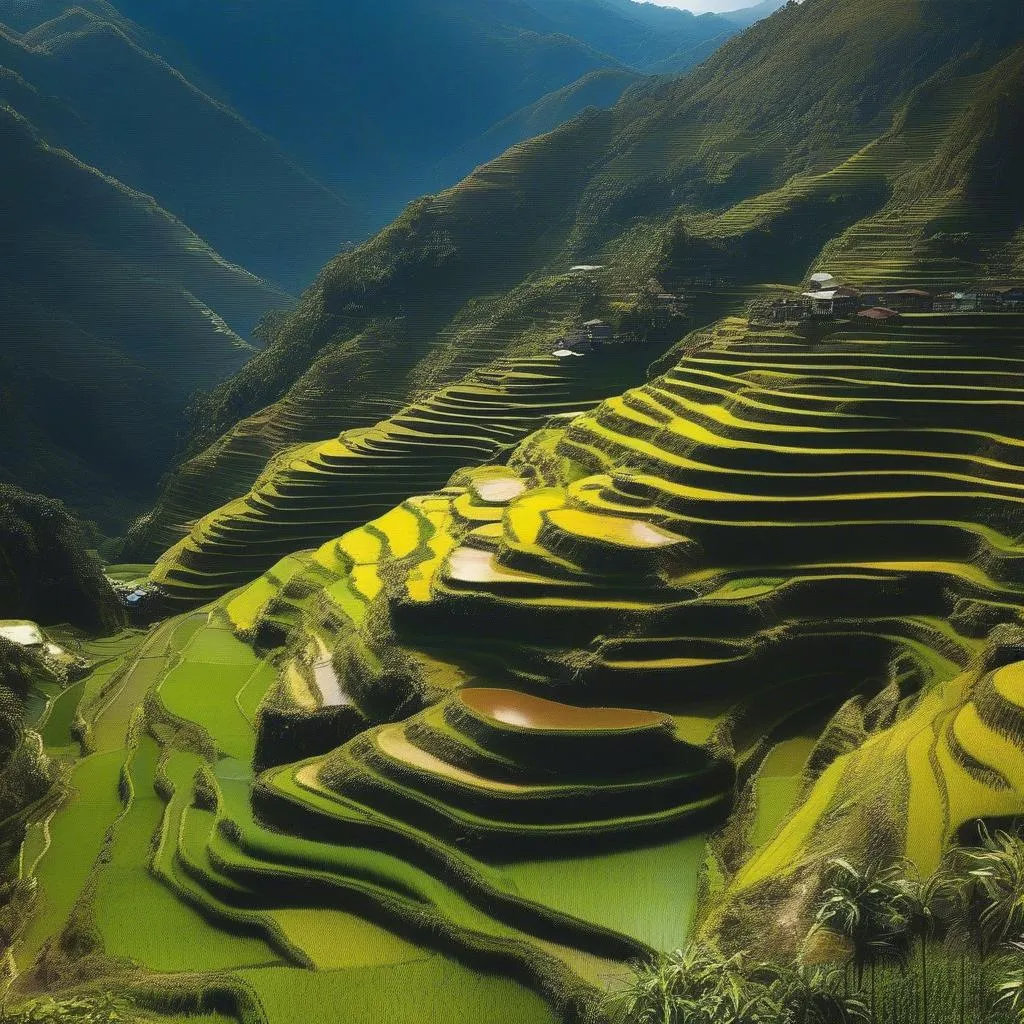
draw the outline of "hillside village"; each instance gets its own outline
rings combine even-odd
[[[825,270],[812,275],[804,292],[775,299],[769,306],[754,311],[756,316],[777,323],[792,323],[810,320],[855,318],[864,321],[884,322],[908,314],[937,313],[991,313],[1014,312],[1024,309],[1024,285],[1016,284],[980,287],[972,285],[963,289],[935,292],[915,287],[893,289],[857,288],[843,283]]]
[[[968,285],[939,292],[916,287],[888,288],[860,288],[844,283],[828,271],[822,270],[811,275],[801,290],[769,300],[756,300],[748,311],[752,322],[781,324],[820,323],[849,320],[865,324],[890,322],[910,314],[994,314],[1024,311],[1024,284],[1012,283],[989,286]],[[561,359],[583,355],[609,343],[635,343],[651,339],[595,317],[579,324],[553,342],[552,355]],[[679,320],[687,315],[688,294],[675,294],[652,277],[636,298],[645,305],[659,322]],[[725,282],[707,281],[708,287],[721,288]],[[572,270],[593,270],[601,268],[586,266]]]

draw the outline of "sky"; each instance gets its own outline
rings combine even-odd
[[[759,0],[649,0],[662,6],[679,8],[699,14],[711,12],[718,13],[741,9],[752,6]]]

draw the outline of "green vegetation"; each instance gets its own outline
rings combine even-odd
[[[267,1007],[372,991],[385,972],[469,969],[514,979],[568,1021],[598,1010],[601,989],[628,990],[628,967],[692,941],[792,958],[813,928],[836,844],[858,862],[879,842],[931,872],[946,845],[980,815],[1005,819],[1020,813],[1016,636],[1011,627],[1020,606],[1011,523],[1020,502],[1015,397],[1024,362],[1021,319],[1000,318],[998,349],[983,324],[929,315],[870,330],[841,325],[816,343],[732,317],[658,378],[574,416],[549,422],[502,464],[459,470],[442,489],[404,502],[312,551],[286,556],[254,582],[156,630],[123,672],[88,681],[80,706],[97,786],[109,795],[86,835],[70,801],[51,822],[52,844],[36,870],[53,915],[27,931],[21,962],[28,966],[44,933],[63,933],[63,947],[41,951],[47,977],[72,969],[67,937],[92,920],[109,977],[124,956],[152,971],[193,965],[253,985],[281,981],[259,999]],[[864,1000],[899,1006],[909,990],[883,957],[869,952]],[[77,877],[77,905],[47,873],[72,842],[97,853]],[[846,997],[810,965],[784,983],[822,999]],[[130,939],[133,892],[159,916],[146,943]],[[782,999],[779,976],[752,967],[753,998]],[[842,961],[820,921],[814,942],[824,962]],[[320,458],[352,458],[334,441],[315,448]],[[382,428],[360,436],[386,451],[389,436]],[[958,967],[944,952],[931,982]]]
[[[611,1005],[627,1021],[639,1024],[682,1021],[721,1024],[737,1020],[773,1020],[849,1024],[872,1019],[862,999],[842,994],[837,971],[801,968],[789,970],[770,963],[752,961],[742,953],[723,959],[701,949],[684,951],[678,950],[651,963],[636,965],[631,984],[611,1000]]]
[[[8,941],[15,1014],[46,992],[90,1014],[96,993],[114,993],[112,1010],[269,1024],[321,1019],[569,1024],[1008,1024],[1024,1003],[1018,957],[1024,936],[1024,590],[1023,315],[905,314],[888,322],[828,321],[812,331],[765,324],[755,315],[765,296],[805,278],[820,253],[859,282],[983,283],[1005,276],[1020,215],[1001,199],[972,227],[987,167],[1008,197],[1017,78],[1022,11],[872,0],[846,8],[805,0],[731,42],[686,80],[651,83],[481,168],[454,190],[418,201],[384,233],[329,265],[294,313],[264,323],[269,345],[232,383],[196,403],[191,453],[125,554],[176,540],[150,573],[177,617],[103,642],[63,629],[55,637],[94,663],[78,689],[60,690],[31,659],[5,654],[22,688],[44,694],[35,769],[60,785],[12,836]],[[591,315],[639,337],[566,362],[547,355],[565,329]],[[689,336],[648,280],[654,274],[687,292]],[[693,277],[732,278],[698,295]],[[639,351],[659,359],[644,380]]]
[[[562,362],[550,356],[499,361],[369,427],[352,428],[331,439],[288,449],[272,460],[244,497],[234,500],[194,524],[187,537],[164,554],[150,577],[177,606],[202,603],[254,578],[295,549],[321,544],[379,515],[409,495],[441,486],[461,466],[493,460],[551,417],[573,415],[593,406],[623,372],[635,367],[635,356],[621,349]],[[231,475],[237,464],[251,471],[251,457],[241,448],[215,453],[182,470],[174,500],[187,500],[197,474],[212,464]],[[167,536],[166,509],[137,529],[134,544],[143,536]],[[283,416],[294,419],[295,409],[280,410]]]
[[[589,111],[548,135],[515,147],[447,191],[416,201],[381,234],[332,261],[293,313],[267,324],[267,347],[237,377],[201,400],[195,411],[187,458],[171,477],[152,516],[133,533],[131,557],[153,557],[179,540],[187,524],[248,491],[261,467],[283,450],[394,413],[417,392],[442,388],[498,356],[542,354],[573,323],[598,315],[625,329],[673,343],[685,332],[677,321],[656,329],[643,295],[650,278],[685,294],[690,330],[742,308],[763,281],[799,280],[819,257],[857,282],[951,287],[1013,275],[1019,239],[1009,164],[985,212],[974,215],[993,158],[1013,150],[1017,66],[1020,11],[1004,3],[961,11],[954,5],[871,0],[837,16],[828,3],[791,4],[725,45],[689,77],[635,87],[610,111]],[[588,276],[565,272],[580,262],[604,268]],[[817,69],[831,68],[826,87]]]
[[[532,133],[529,113],[537,104],[557,107],[566,101],[562,91],[583,88],[588,74],[611,72],[671,73],[691,68],[738,30],[732,22],[716,16],[695,17],[686,12],[604,0],[529,0],[511,5],[490,0],[449,0],[442,11],[424,0],[392,0],[342,9],[321,0],[298,7],[249,5],[218,9],[190,0],[165,10],[137,0],[121,0],[118,7],[156,34],[163,52],[184,58],[228,94],[239,111],[327,181],[339,183],[379,225],[394,216],[409,199],[448,186]],[[266,68],[277,84],[274,90],[263,89],[251,69]],[[224,47],[235,45],[238,62],[223,61]],[[587,104],[569,100],[568,117]],[[363,61],[370,59],[377,73],[367,77]],[[314,44],[320,38],[331,42],[322,52]]]
[[[213,386],[238,369],[255,350],[234,330],[247,331],[260,315],[288,298],[222,257],[152,199],[99,172],[48,141],[36,126],[9,106],[0,106],[0,136],[5,154],[0,209],[10,239],[0,283],[7,336],[0,359],[0,479],[60,498],[112,536],[145,507],[175,451],[175,432],[184,423],[184,409],[193,390]]]
[[[286,158],[270,139],[210,92],[217,89],[182,62],[180,52],[165,60],[156,51],[162,43],[108,4],[36,3],[28,5],[6,0],[0,4],[0,98],[34,125],[50,145],[72,152],[78,159],[155,200],[228,259],[290,290],[303,287],[322,263],[336,253],[340,242],[362,227],[356,212],[334,193]],[[236,307],[214,307],[236,329],[249,329],[245,313]]]
[[[111,632],[124,621],[123,611],[96,561],[87,553],[82,529],[61,503],[0,483],[0,618],[26,618],[44,623],[69,622],[100,633]]]

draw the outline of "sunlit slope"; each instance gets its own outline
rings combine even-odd
[[[1010,53],[1024,31],[1020,6],[1002,0],[973,6],[872,0],[838,10],[828,0],[810,0],[784,9],[730,42],[691,75],[632,89],[612,111],[593,111],[482,166],[457,186],[414,203],[380,235],[329,263],[294,315],[275,323],[269,347],[248,369],[205,401],[190,442],[190,456],[210,448],[273,452],[276,418],[266,410],[285,396],[298,407],[311,387],[329,388],[333,379],[389,379],[382,396],[396,410],[412,389],[458,380],[453,361],[478,365],[504,352],[538,352],[551,338],[536,325],[570,322],[561,292],[551,284],[576,262],[607,267],[584,317],[623,318],[652,274],[674,289],[711,277],[741,283],[801,279],[821,261],[859,283],[955,287],[1012,276],[1019,254],[1020,205],[1009,172],[980,218],[973,213],[994,193],[990,169],[1017,149],[1021,89],[1008,89],[1020,59]],[[169,544],[186,489],[191,520],[233,496],[221,489],[221,458],[196,458],[174,477],[155,514],[160,526],[134,550],[151,558],[157,538]],[[691,330],[723,313],[693,308]]]
[[[1020,514],[1024,444],[1015,412],[1024,358],[1021,318],[920,317],[879,332],[842,331],[818,344],[734,320],[720,325],[715,344],[691,354],[665,375],[561,426],[541,431],[520,448],[511,465],[470,471],[436,494],[414,500],[309,555],[289,559],[223,605],[239,634],[282,652],[277,690],[264,709],[259,747],[265,764],[291,759],[300,748],[306,759],[264,772],[259,788],[262,811],[291,835],[331,835],[359,809],[378,836],[413,833],[484,862],[509,855],[500,838],[509,826],[543,859],[581,835],[628,851],[702,831],[725,810],[720,722],[732,714],[737,759],[761,736],[784,736],[812,711],[828,713],[853,694],[939,692],[976,656],[990,627],[1015,615],[1020,602],[1014,525]],[[573,775],[593,764],[581,750],[538,789],[537,766],[554,764],[525,697],[528,693],[577,706],[644,709],[662,715],[694,750],[682,775],[660,766],[650,739],[627,756],[604,750],[598,761],[612,777]],[[479,691],[503,706],[498,728],[463,707]],[[396,721],[359,734],[325,758],[316,751],[372,722]]]
[[[540,741],[518,738],[532,713],[518,692],[578,705],[655,710],[713,766],[722,753],[720,722],[732,713],[736,758],[761,736],[784,736],[812,711],[828,713],[854,693],[938,693],[975,658],[992,626],[1015,618],[1021,599],[1015,526],[1020,514],[1024,444],[1015,412],[1024,357],[1022,320],[920,317],[881,332],[840,332],[816,346],[784,333],[752,330],[741,320],[721,325],[718,342],[691,355],[666,375],[528,441],[508,466],[469,471],[440,493],[416,499],[309,555],[290,559],[224,604],[237,632],[283,652],[277,693],[264,711],[260,750],[271,763],[322,747],[370,722],[403,720],[360,734],[334,753],[265,773],[260,796],[279,826],[297,835],[363,807],[379,829],[416,830],[484,859],[495,856],[506,821],[541,851],[589,832],[621,846],[705,828],[718,812],[722,777],[692,761],[684,783],[642,757],[604,753],[606,771],[628,765],[629,777],[577,783],[567,762],[540,793],[530,766],[554,763]],[[502,686],[503,725],[481,727],[459,702]],[[644,798],[625,796],[641,780]],[[631,810],[613,816],[620,795]]]
[[[975,813],[1008,814],[1019,809],[1016,669],[982,651],[991,630],[1019,616],[1024,443],[1019,412],[1024,363],[1024,317],[908,316],[894,326],[843,328],[817,343],[731,318],[661,377],[531,435],[506,463],[462,470],[440,489],[405,500],[315,549],[287,555],[257,580],[159,628],[123,667],[86,684],[78,715],[91,752],[74,770],[80,794],[53,817],[47,850],[31,859],[45,902],[16,954],[21,970],[67,971],[83,922],[94,922],[104,956],[132,958],[149,971],[190,971],[258,1004],[270,1024],[284,1024],[294,1007],[316,1014],[376,998],[402,1024],[458,987],[441,1020],[574,1021],[645,950],[680,946],[693,922],[706,833],[724,820],[759,741],[799,737],[811,716],[826,717],[852,696],[889,692],[884,731],[826,771],[789,820],[763,823],[760,849],[736,878],[740,899],[783,860],[812,865],[857,818],[842,818],[844,779],[859,780],[889,808],[901,849],[930,864],[942,839]],[[133,939],[135,906],[150,908],[146,943]],[[95,960],[112,979],[124,968],[117,960]],[[809,752],[795,740],[794,766]]]
[[[274,677],[273,669],[234,637],[217,611],[176,618],[147,637],[129,637],[116,658],[86,679],[75,719],[88,747],[69,778],[70,794],[62,806],[30,832],[22,860],[24,877],[32,877],[38,896],[35,917],[14,948],[20,986],[40,983],[59,989],[86,969],[108,989],[140,993],[169,1010],[208,1008],[208,999],[243,1021],[289,1024],[297,1012],[314,1021],[340,1012],[360,1024],[370,1024],[383,1011],[395,1022],[415,1024],[425,1011],[460,1024],[486,1019],[553,1024],[558,1019],[540,996],[509,975],[532,979],[529,949],[512,928],[493,924],[442,883],[394,858],[346,845],[283,838],[253,819],[250,796],[255,714]],[[470,931],[466,941],[439,936],[437,904],[450,907]],[[553,977],[571,977],[552,957],[545,958]],[[302,857],[317,861],[303,871]]]
[[[1017,186],[1024,164],[1019,140],[1023,113],[1020,98],[1024,84],[1024,46],[1018,45],[1007,57],[988,70],[967,59],[955,73],[941,75],[918,91],[892,137],[865,153],[878,168],[888,169],[892,187],[887,203],[879,211],[847,228],[827,245],[817,261],[844,280],[863,285],[904,287],[913,282],[916,286],[939,290],[976,278],[998,280],[1016,274],[1014,243],[1024,211]]]
[[[791,815],[756,847],[729,884],[710,925],[728,930],[742,920],[747,927],[791,944],[793,935],[783,935],[764,919],[766,893],[788,891],[782,898],[791,919],[811,920],[805,894],[815,888],[830,857],[840,855],[857,860],[871,854],[909,858],[926,876],[937,868],[949,841],[976,836],[978,819],[997,822],[1018,818],[1024,809],[1024,671],[1018,642],[1000,648],[996,641],[982,664],[927,692],[895,712],[895,722],[877,724],[865,741],[848,752],[842,752],[807,784]],[[775,919],[783,905],[775,901],[769,914]]]
[[[287,553],[319,544],[387,510],[408,495],[440,487],[458,467],[489,460],[512,447],[549,418],[572,415],[592,406],[613,385],[617,376],[637,355],[620,349],[579,359],[559,360],[549,356],[500,361],[426,397],[374,426],[351,429],[332,439],[291,449],[272,461],[248,493],[199,521],[184,539],[164,555],[151,577],[175,603],[202,603],[254,578]],[[244,472],[249,464],[238,446],[219,464],[229,482],[233,466]],[[325,425],[318,420],[309,424],[310,432],[322,431]],[[190,495],[183,479],[181,499],[186,504]]]
[[[665,375],[526,441],[507,468],[493,467],[453,478],[453,486],[400,508],[256,583],[227,606],[239,630],[272,640],[294,631],[332,651],[340,675],[373,719],[385,694],[393,711],[476,677],[574,701],[616,703],[624,691],[638,704],[676,713],[740,703],[831,703],[899,678],[908,691],[955,674],[977,649],[980,636],[1018,604],[1016,525],[1020,520],[1024,450],[1017,417],[1024,323],[1020,317],[920,317],[880,330],[844,329],[815,345],[783,332],[752,329],[739,319],[720,325],[716,343],[692,353]]]

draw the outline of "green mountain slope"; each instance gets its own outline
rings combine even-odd
[[[210,986],[241,1021],[325,1020],[340,1004],[414,1024],[437,1012],[456,1022],[611,1024],[600,997],[626,980],[629,961],[679,947],[750,898],[752,915],[724,919],[727,948],[762,942],[773,956],[792,951],[816,885],[813,864],[838,849],[906,850],[926,870],[938,843],[977,813],[1007,818],[1024,812],[1024,686],[1018,629],[1002,647],[985,634],[1020,617],[1021,378],[1024,373],[1024,316],[927,315],[884,325],[850,324],[813,344],[799,334],[736,317],[720,322],[649,382],[535,433],[503,464],[468,470],[317,548],[288,555],[252,584],[153,630],[121,673],[113,701],[89,680],[80,713],[91,744],[73,776],[91,800],[61,807],[33,874],[46,897],[13,952],[25,988],[42,976],[58,987],[75,981],[84,959],[71,938],[86,924],[97,937],[87,954],[105,988],[156,992],[160,1005],[196,1007]],[[715,831],[734,811],[730,862]],[[827,763],[842,725],[855,747]],[[144,938],[132,924],[141,900],[148,910]],[[162,971],[179,974],[171,991],[159,983]]]
[[[227,323],[252,323],[268,309],[285,303],[288,298],[224,259],[150,199],[49,146],[28,122],[6,107],[0,109],[0,134],[4,151],[0,212],[5,248],[0,268],[5,323],[0,355],[0,478],[67,500],[76,509],[113,532],[147,500],[174,451],[185,404],[194,391],[212,386],[240,367],[254,351]]]
[[[228,258],[289,288],[301,288],[342,242],[363,230],[353,209],[287,159],[272,142],[141,45],[142,33],[112,10],[107,17],[79,7],[69,7],[51,20],[36,24],[22,34],[0,27],[0,67],[4,68],[0,98],[31,120],[49,142],[73,152],[79,159],[152,196]]]
[[[438,386],[503,353],[540,351],[577,317],[600,315],[627,322],[649,276],[680,284],[707,277],[732,282],[725,292],[764,280],[800,280],[819,255],[856,280],[906,284],[1004,277],[1019,257],[1020,203],[1012,191],[986,213],[986,252],[961,252],[942,219],[987,164],[982,139],[1000,153],[1016,153],[1018,94],[1001,85],[1017,65],[1007,49],[1022,36],[1022,12],[1014,3],[994,2],[963,12],[947,4],[870,2],[839,12],[826,2],[810,0],[781,10],[723,47],[707,64],[678,81],[634,87],[612,111],[591,111],[547,136],[521,144],[446,192],[418,201],[380,235],[328,265],[293,315],[278,322],[266,351],[205,402],[190,446],[197,457],[209,444],[273,452],[309,437],[288,428],[265,430],[261,406],[284,401],[301,420],[312,396],[324,411],[327,380],[388,381],[377,393],[382,413],[396,409],[413,389]],[[215,459],[190,466],[187,502],[173,497],[174,516],[157,506],[158,536],[206,513],[223,494],[207,471]],[[606,267],[581,293],[568,269],[581,261]],[[721,314],[722,302],[696,303],[689,326]],[[816,69],[828,60],[834,72],[823,82]]]
[[[695,54],[702,51],[705,56],[736,32],[731,20],[715,15],[694,15],[687,11],[627,0],[532,0],[531,5],[544,17],[544,22],[530,23],[525,13],[520,16],[524,24],[548,31],[560,31],[583,41],[600,52],[610,55],[628,67],[643,72],[681,72],[693,67],[700,60]]]
[[[520,142],[551,132],[589,107],[607,108],[615,105],[627,88],[643,80],[643,76],[627,69],[611,68],[591,72],[570,85],[549,94],[501,121],[478,138],[467,143],[438,165],[435,172],[437,180],[457,181],[468,167],[478,166]]]
[[[728,11],[721,14],[724,19],[745,28],[768,16],[786,4],[787,0],[763,0],[763,2],[747,7],[732,11]]]
[[[204,75],[217,81],[235,109],[281,143],[319,177],[355,198],[383,224],[412,197],[447,186],[474,168],[476,152],[451,165],[451,156],[509,117],[591,73],[612,68],[645,72],[651,65],[704,45],[713,46],[738,29],[723,19],[595,0],[357,0],[342,6],[323,0],[267,0],[241,5],[210,4],[189,0],[168,5],[126,0],[120,8],[139,23],[176,46]],[[672,71],[692,66],[701,55],[676,60]],[[229,44],[235,59],[222,58]]]

